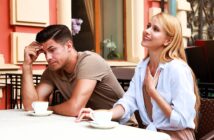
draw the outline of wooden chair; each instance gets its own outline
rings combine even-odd
[[[135,68],[136,67],[112,67],[112,70],[118,81],[124,90],[125,91],[127,91],[128,88],[131,80],[134,74]]]
[[[197,140],[214,140],[214,99],[208,99],[202,98],[201,101],[201,105],[199,113],[199,122],[198,127],[195,133],[196,137]]]
[[[200,91],[201,99],[201,104],[199,112],[199,121],[197,130],[195,131],[196,139],[199,140],[214,140],[214,83],[199,83],[198,86]]]

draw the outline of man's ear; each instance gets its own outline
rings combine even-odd
[[[69,49],[70,48],[75,48],[73,46],[73,42],[70,40],[69,39],[66,43]]]
[[[169,37],[165,40],[164,45],[164,46],[168,46],[172,41],[172,37]]]

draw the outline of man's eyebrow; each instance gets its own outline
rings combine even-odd
[[[49,50],[55,46],[49,46],[45,49],[43,50]]]

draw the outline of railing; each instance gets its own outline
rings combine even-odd
[[[21,86],[22,74],[4,74],[5,78],[5,83],[4,83],[6,86],[6,95],[6,109],[21,109],[23,108],[21,92]],[[53,92],[53,93],[49,100],[51,105],[55,105],[64,101],[63,98],[60,93],[56,88]],[[33,77],[33,82],[35,86],[39,83],[41,79],[41,75],[38,74],[34,74]],[[3,76],[2,74],[1,76]]]
[[[22,74],[5,74],[6,96],[6,109],[14,109],[14,108],[18,109],[22,109],[23,107],[22,103],[21,88],[21,84]],[[204,98],[214,98],[214,83],[199,83],[198,85],[200,92],[201,97]],[[60,93],[57,89],[55,89],[50,99],[51,105],[54,105],[60,103],[64,101],[63,98]],[[125,92],[128,89],[130,82],[131,79],[118,79],[118,81],[121,85]],[[33,79],[34,85],[36,85],[40,82],[41,78],[41,75],[33,75]]]
[[[21,74],[5,74],[5,78],[6,92],[6,109],[11,108],[15,108],[19,109],[23,108],[22,105],[21,87],[21,82],[22,76]],[[40,82],[41,76],[42,75],[33,75],[33,79],[34,85],[36,85]],[[8,101],[10,102],[8,105]]]

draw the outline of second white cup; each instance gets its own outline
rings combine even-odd
[[[91,117],[93,120],[94,121],[99,124],[106,124],[110,122],[111,122],[112,116],[112,112],[111,111],[103,110],[96,110],[98,111],[94,111],[91,113]]]
[[[33,108],[36,114],[43,113],[47,111],[49,102],[43,101],[34,101],[32,104],[32,108]]]

